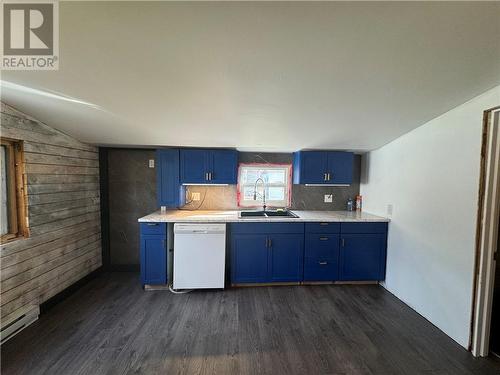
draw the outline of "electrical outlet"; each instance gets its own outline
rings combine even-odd
[[[333,194],[325,194],[324,197],[324,202],[327,203],[332,203],[333,201]]]
[[[392,217],[393,213],[393,206],[392,204],[388,204],[387,207],[387,215],[390,217]]]
[[[200,193],[198,192],[193,192],[192,194],[191,192],[192,201],[200,201],[201,197],[200,199]]]
[[[155,160],[153,159],[149,159],[149,168],[154,168],[155,166]]]

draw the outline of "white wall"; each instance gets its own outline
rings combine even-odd
[[[500,85],[489,91],[429,122],[386,145],[364,156],[360,189],[364,199],[364,209],[368,212],[387,216],[387,204],[393,204],[392,221],[389,228],[387,271],[385,287],[463,346],[468,347],[473,287],[475,240],[483,111],[500,104]]]

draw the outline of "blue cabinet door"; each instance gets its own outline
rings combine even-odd
[[[354,154],[350,152],[345,152],[330,151],[328,154],[328,166],[327,170],[328,176],[328,183],[333,184],[351,184],[353,176],[353,170]]]
[[[303,246],[303,234],[273,234],[269,236],[269,280],[275,282],[292,282],[301,281],[303,278],[303,263],[304,259]]]
[[[340,262],[340,279],[346,281],[379,281],[385,279],[386,239],[386,234],[378,233],[370,234],[341,234]]]
[[[157,170],[157,198],[158,206],[178,207],[184,204],[185,200],[185,190],[180,183],[179,168],[179,149],[163,149],[161,150],[157,150],[156,166]]]
[[[231,252],[231,283],[258,283],[268,281],[268,249],[267,245],[268,236],[263,234],[234,234],[232,237]]]
[[[294,154],[294,169],[293,171],[295,184],[323,184],[327,183],[326,179],[327,173],[327,153],[322,151],[302,151]]]
[[[209,183],[218,184],[237,184],[237,172],[238,154],[236,150],[212,150],[209,154],[209,167],[208,172],[210,172],[209,178],[210,178]]]
[[[207,150],[195,149],[180,149],[180,181],[184,184],[191,184],[208,183],[209,152]]]
[[[167,284],[167,260],[166,237],[161,235],[141,235],[141,242],[140,246],[141,254],[141,281],[143,285],[148,284],[156,285],[157,284]]]

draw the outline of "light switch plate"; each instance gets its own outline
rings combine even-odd
[[[200,199],[200,193],[198,192],[193,192],[191,196],[192,196],[192,201],[200,201],[201,197]]]
[[[154,168],[155,166],[155,160],[153,159],[149,159],[149,168]]]
[[[333,194],[325,194],[324,197],[324,202],[327,203],[332,203],[333,201]]]

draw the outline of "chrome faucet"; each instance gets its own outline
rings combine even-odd
[[[255,182],[254,186],[254,190],[253,199],[256,200],[257,200],[257,194],[261,195],[263,202],[263,211],[265,211],[267,206],[266,205],[266,186],[265,181],[261,178],[259,177]],[[262,183],[263,187],[263,194],[259,194],[257,191],[257,185],[259,181]]]

